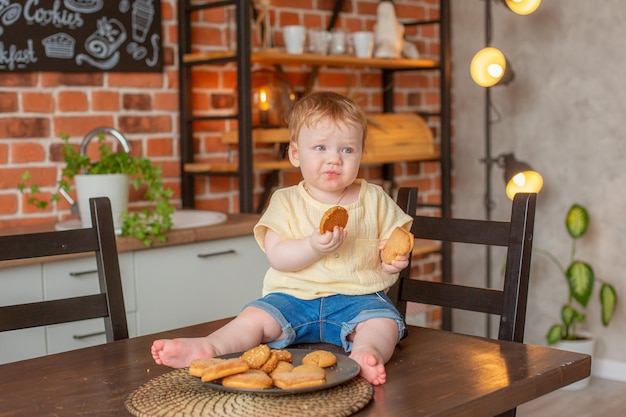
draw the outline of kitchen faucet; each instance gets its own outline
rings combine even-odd
[[[80,149],[80,154],[85,156],[88,143],[96,136],[102,133],[109,134],[119,141],[119,142],[126,153],[130,151],[129,145],[127,140],[122,133],[114,128],[110,127],[97,127],[88,133],[84,138],[81,144]]]

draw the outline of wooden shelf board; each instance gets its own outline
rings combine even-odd
[[[409,141],[433,143],[433,134],[423,118],[413,113],[368,113],[369,132],[366,142],[366,148],[380,142],[386,148]],[[256,128],[252,130],[252,137],[253,143],[289,143],[290,139],[290,135],[287,127],[278,127],[276,128]],[[222,143],[234,145],[238,143],[238,131],[227,131],[222,134]]]
[[[437,160],[440,156],[438,152],[425,152],[418,154],[404,154],[392,156],[386,155],[375,155],[369,156],[364,153],[361,163],[361,165],[401,162]],[[199,174],[222,173],[235,173],[238,169],[238,163],[186,163],[184,166],[185,172]],[[287,159],[274,161],[269,160],[265,161],[255,161],[253,164],[253,170],[278,170],[295,169]]]
[[[218,173],[233,172],[237,172],[238,168],[238,163],[186,163],[184,166],[185,172],[192,173],[209,173],[213,172]],[[294,168],[288,160],[278,160],[276,161],[257,161],[253,163],[253,170],[277,170],[292,169]]]
[[[424,240],[420,239],[416,239],[414,244],[413,255],[418,255],[423,256],[432,253],[439,252],[441,249],[441,243],[436,241]]]
[[[428,150],[424,152],[408,153],[393,155],[394,154],[378,155],[370,155],[366,153],[362,156],[361,164],[378,164],[400,162],[425,161],[440,159],[440,153],[436,151],[429,152]]]
[[[332,66],[367,67],[385,69],[427,69],[438,68],[438,62],[428,59],[392,59],[370,58],[359,58],[347,55],[288,54],[277,50],[270,50],[253,52],[251,56],[252,62],[274,65],[278,64],[291,65]],[[184,63],[192,64],[214,59],[235,59],[235,51],[217,51],[219,52],[199,53],[190,53],[185,55],[183,59]]]
[[[263,128],[261,129],[253,129],[252,131],[253,143],[289,143],[290,138],[288,128]],[[238,131],[229,131],[222,134],[222,143],[234,145],[238,143]]]
[[[215,52],[199,53],[188,53],[183,56],[183,62],[188,64],[192,64],[208,60],[217,59],[231,59],[235,60],[236,56],[235,51],[213,51]]]

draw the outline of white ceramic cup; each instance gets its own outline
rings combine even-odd
[[[309,47],[309,51],[314,54],[327,55],[329,49],[331,36],[330,32],[323,29],[310,29],[308,35]]]
[[[360,58],[369,58],[372,56],[373,48],[373,33],[366,31],[360,31],[356,32],[352,35],[355,55]]]
[[[286,52],[289,54],[302,54],[305,42],[306,32],[305,26],[300,25],[288,25],[283,28],[283,36],[286,48]]]
[[[346,32],[342,30],[336,29],[331,31],[330,54],[333,55],[344,55],[347,51],[347,40],[348,36]]]

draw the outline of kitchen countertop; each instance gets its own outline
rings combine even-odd
[[[117,244],[119,253],[171,246],[175,245],[207,241],[225,238],[249,235],[253,233],[253,228],[261,216],[257,214],[228,214],[227,220],[220,224],[202,227],[172,230],[167,235],[167,242],[155,242],[151,247],[146,247],[142,242],[135,238],[125,237],[117,237]],[[0,229],[0,235],[25,234],[43,232],[55,230],[55,224],[43,224],[39,225],[27,226],[11,228]],[[44,258],[38,258],[30,260],[8,261],[0,263],[0,268],[42,262],[43,260],[50,261],[80,257],[82,255],[69,255]],[[90,256],[89,252],[82,256]]]

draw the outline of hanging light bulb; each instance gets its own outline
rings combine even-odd
[[[520,192],[537,193],[542,189],[543,181],[541,174],[531,168],[527,163],[516,160],[513,154],[509,154],[501,155],[501,163],[504,167],[504,178],[506,186],[505,190],[508,198],[513,200],[515,194]]]
[[[536,11],[540,4],[541,4],[541,0],[503,0],[504,2],[510,10],[519,15],[528,15]]]
[[[477,52],[472,59],[470,66],[470,74],[475,83],[483,87],[490,87],[499,84],[506,84],[513,79],[514,74],[503,53],[495,47],[486,47]]]

